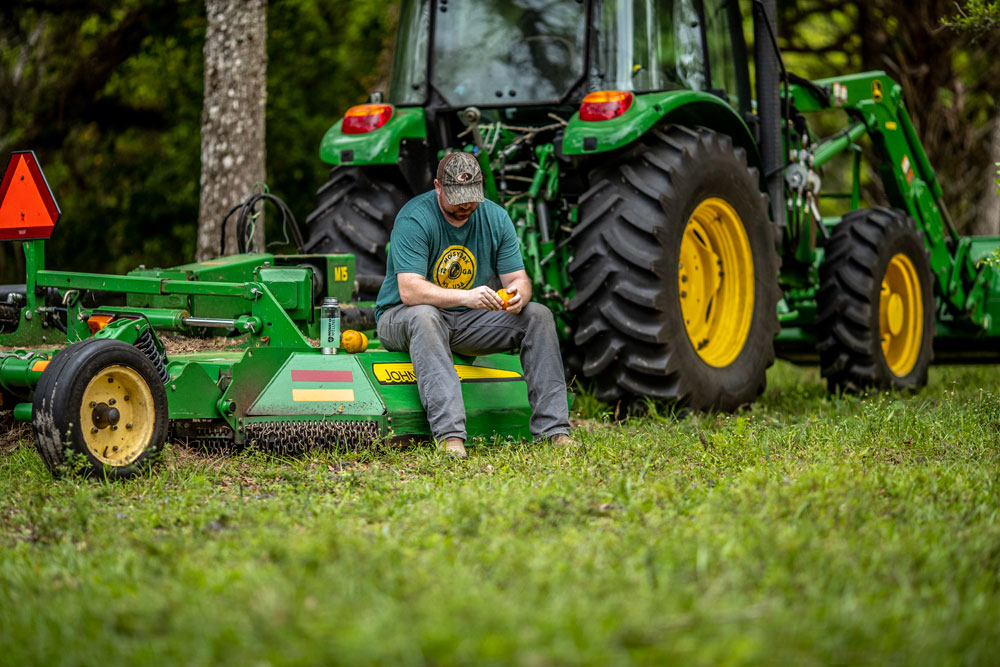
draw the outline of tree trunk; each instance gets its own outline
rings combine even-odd
[[[997,169],[996,164],[1000,162],[1000,118],[993,120],[993,128],[990,134],[989,164],[986,174],[985,184],[977,217],[970,225],[968,233],[976,235],[1000,235],[1000,195],[997,191],[998,187],[995,181]]]
[[[265,181],[266,31],[266,0],[205,0],[207,24],[204,52],[204,104],[202,116],[202,154],[201,191],[197,253],[198,260],[237,252],[236,229],[236,213],[227,222],[225,247],[221,248],[221,223],[227,213],[253,193],[255,186]],[[257,251],[264,248],[263,217],[254,228],[253,246]]]

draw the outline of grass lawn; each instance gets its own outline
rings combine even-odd
[[[858,664],[995,665],[1000,658],[1000,368],[933,368],[929,387],[917,395],[828,398],[815,370],[777,364],[769,375],[769,389],[751,411],[736,415],[656,416],[613,425],[585,398],[577,404],[590,417],[576,434],[583,445],[570,453],[547,445],[512,444],[472,447],[468,461],[449,460],[426,448],[322,453],[293,461],[250,455],[222,458],[172,448],[149,477],[118,484],[51,478],[29,443],[0,455],[0,664],[147,664],[236,665],[362,663],[443,664]]]

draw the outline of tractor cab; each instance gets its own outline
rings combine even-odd
[[[636,93],[670,90],[713,90],[738,104],[749,105],[749,89],[738,3],[724,0],[644,2],[629,0],[511,0],[499,10],[491,3],[403,0],[389,100],[394,105],[458,110],[470,107],[503,109],[509,115],[526,106],[578,106],[589,92],[612,90]]]

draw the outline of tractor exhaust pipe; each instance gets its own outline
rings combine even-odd
[[[760,124],[759,146],[774,221],[782,231],[785,226],[786,212],[783,170],[782,116],[780,90],[781,77],[779,71],[784,71],[777,45],[777,19],[776,0],[753,0],[754,37],[754,53],[756,69],[757,111]]]

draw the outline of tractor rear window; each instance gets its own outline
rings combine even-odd
[[[392,83],[390,88],[389,101],[397,105],[421,104],[426,96],[426,82],[429,24],[430,0],[403,0],[399,12],[399,25],[394,57]]]
[[[648,0],[594,0],[595,38],[591,45],[593,64],[589,84],[591,90],[613,89],[639,92],[677,88],[704,89],[706,80],[700,14],[695,0],[679,0],[652,2]]]
[[[436,4],[434,20],[434,42],[431,67],[433,85],[452,106],[481,105],[513,105],[559,101],[584,74],[586,19],[585,5],[577,0],[507,0],[487,3],[468,0],[452,0]]]

